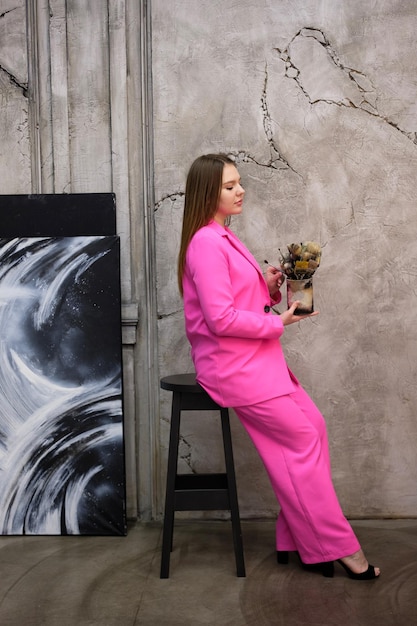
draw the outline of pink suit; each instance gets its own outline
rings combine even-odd
[[[332,484],[326,429],[323,417],[287,366],[279,340],[284,330],[281,318],[270,312],[271,299],[259,264],[232,231],[213,221],[195,233],[188,247],[183,282],[186,331],[198,380],[214,400],[222,406],[233,408],[252,439],[264,463],[281,508],[277,523],[277,550],[298,550],[303,561],[309,563],[333,560],[356,552],[360,546],[341,509]]]

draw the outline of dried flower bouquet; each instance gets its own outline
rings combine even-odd
[[[287,279],[287,304],[289,309],[296,300],[299,303],[294,313],[298,315],[309,314],[314,311],[313,292],[313,283],[312,279],[315,272],[319,267],[321,259],[321,247],[317,242],[308,241],[300,244],[294,243],[287,246],[288,253],[283,254],[280,249],[280,264],[281,270]]]
[[[287,246],[288,253],[283,254],[280,249],[280,266],[282,271],[289,279],[300,280],[311,278],[320,265],[321,257],[321,248],[320,244],[310,241],[303,243],[293,243]]]

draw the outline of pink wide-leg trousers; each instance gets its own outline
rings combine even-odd
[[[325,421],[319,410],[301,386],[297,385],[295,393],[274,398],[255,405],[235,408],[235,412],[254,443],[266,469],[281,509],[277,519],[276,534],[277,550],[298,551],[303,562],[308,564],[334,560],[350,555],[360,549],[360,545],[350,525],[342,512],[332,481],[331,474],[328,442]]]

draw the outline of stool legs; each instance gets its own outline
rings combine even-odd
[[[222,408],[217,405],[211,406],[214,402],[207,396],[208,405],[201,404],[200,408],[204,410],[216,408],[220,410],[226,470],[225,474],[218,474],[195,476],[191,476],[196,490],[190,493],[200,494],[197,506],[197,495],[179,501],[180,493],[177,483],[180,478],[191,478],[187,475],[181,476],[177,475],[181,410],[199,410],[194,404],[193,395],[174,391],[172,402],[166,489],[160,576],[161,580],[169,577],[170,555],[173,544],[174,518],[175,510],[196,510],[201,506],[203,510],[219,508],[230,509],[236,565],[237,577],[245,577],[245,570],[242,537],[237,494],[229,415],[228,408]],[[210,491],[205,491],[206,487],[198,483],[199,478],[205,480],[205,485],[209,485],[207,477],[210,481]],[[218,498],[207,501],[211,490],[211,498],[214,492],[218,494]]]
[[[175,506],[175,485],[177,472],[180,426],[181,398],[181,394],[174,391],[173,396],[171,415],[171,421],[169,447],[167,470],[167,477],[164,518],[162,548],[162,552],[160,578],[169,578],[170,553],[172,550]]]
[[[221,408],[221,418],[225,461],[229,495],[234,547],[237,573],[237,577],[245,577],[245,568],[243,552],[243,545],[237,494],[232,444],[229,415],[229,412],[227,408]]]

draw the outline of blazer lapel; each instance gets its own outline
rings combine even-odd
[[[262,279],[262,282],[265,282],[263,276],[262,271],[258,263],[254,257],[246,247],[232,231],[228,227],[224,228],[216,222],[213,221],[208,225],[218,232],[221,236],[225,236],[233,247],[247,259],[255,268]]]

